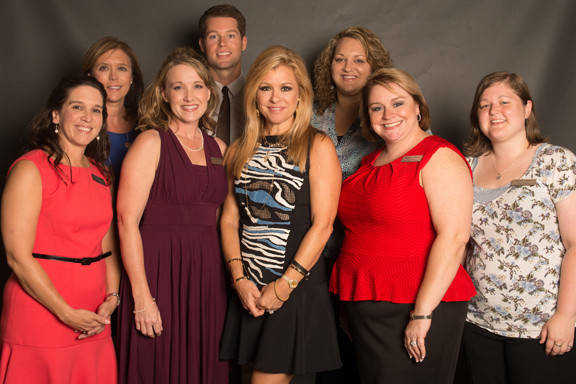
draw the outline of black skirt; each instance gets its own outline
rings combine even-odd
[[[241,365],[252,364],[255,370],[268,373],[305,374],[336,369],[341,366],[334,315],[328,292],[328,287],[324,277],[324,267],[322,257],[313,270],[309,279],[301,282],[281,308],[273,313],[256,318],[243,308],[237,295],[231,295],[228,302],[228,309],[221,343],[220,358],[224,360],[235,360]]]

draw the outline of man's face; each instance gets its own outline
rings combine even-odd
[[[242,37],[238,28],[237,21],[231,17],[211,17],[206,20],[206,32],[204,37],[200,39],[199,44],[210,66],[215,70],[221,70],[232,69],[240,65],[242,52],[246,49],[247,40],[246,36]]]

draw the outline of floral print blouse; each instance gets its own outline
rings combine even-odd
[[[560,237],[555,204],[576,190],[576,156],[567,149],[549,144],[540,144],[529,167],[521,179],[512,181],[509,185],[496,189],[474,188],[471,250],[468,255],[466,268],[477,290],[477,294],[469,303],[467,321],[498,335],[520,338],[538,338],[543,325],[554,313],[556,308],[561,266],[565,249]],[[470,165],[475,169],[478,158],[468,158]]]
[[[369,142],[362,136],[359,121],[354,122],[351,127],[347,130],[346,134],[339,138],[336,133],[335,128],[335,105],[333,104],[326,109],[322,115],[318,115],[314,113],[311,124],[319,130],[327,134],[331,139],[335,146],[342,170],[343,179],[351,175],[359,168],[362,158],[376,149],[375,144]]]

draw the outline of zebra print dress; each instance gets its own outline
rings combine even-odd
[[[307,212],[299,212],[309,209],[308,187],[307,178],[298,166],[287,161],[286,148],[277,144],[277,137],[271,135],[265,139],[269,146],[261,145],[246,165],[240,177],[235,180],[235,195],[241,211],[241,223],[240,242],[244,268],[251,280],[261,287],[280,277],[293,255],[287,252],[292,239],[301,237],[298,232],[303,227],[307,230],[309,226],[306,222]]]
[[[340,363],[333,310],[330,302],[324,263],[324,258],[320,257],[316,265],[311,269],[309,278],[302,281],[281,308],[273,313],[254,318],[242,306],[235,292],[230,295],[227,315],[221,343],[220,358],[226,360],[235,360],[242,365],[250,363],[258,370],[264,372],[303,374],[339,368]],[[240,245],[245,273],[260,289],[280,277],[293,259],[304,236],[311,226],[310,207],[310,189],[308,177],[309,157],[304,171],[288,160],[286,147],[281,147],[277,136],[267,136],[263,141],[269,145],[261,145],[245,166],[239,178],[234,180],[235,196],[240,212]]]

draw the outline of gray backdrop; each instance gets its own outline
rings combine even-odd
[[[534,96],[538,119],[544,132],[554,142],[576,150],[576,133],[572,126],[576,118],[576,1],[566,0],[443,0],[429,1],[407,0],[351,0],[282,1],[232,0],[247,17],[248,49],[244,57],[245,70],[261,50],[272,44],[283,44],[301,53],[310,65],[330,37],[347,26],[362,25],[376,32],[390,51],[395,65],[410,72],[418,81],[431,107],[433,131],[459,145],[468,131],[468,114],[475,86],[483,75],[496,70],[516,71],[526,79]],[[97,0],[0,0],[1,56],[0,64],[2,120],[0,147],[0,173],[3,177],[7,167],[17,154],[28,122],[41,107],[51,89],[61,76],[77,70],[83,53],[92,42],[105,35],[114,35],[129,42],[138,56],[147,82],[152,78],[165,55],[175,46],[195,43],[198,19],[204,10],[219,1],[184,0]]]
[[[544,132],[554,142],[576,150],[576,135],[573,124],[576,119],[576,0],[436,0],[429,1],[407,0],[305,0],[283,1],[232,0],[247,17],[248,49],[244,58],[245,70],[261,50],[272,44],[283,44],[301,53],[310,65],[331,36],[350,25],[363,25],[377,33],[391,53],[395,64],[411,73],[418,81],[430,105],[434,132],[460,145],[468,130],[468,114],[475,87],[482,76],[496,70],[516,71],[526,79],[534,96],[538,120]],[[128,42],[138,55],[147,82],[151,79],[166,54],[175,46],[192,44],[196,39],[198,18],[207,7],[220,2],[199,0],[119,0],[0,0],[0,101],[2,116],[0,136],[0,186],[9,163],[16,158],[28,122],[41,107],[59,77],[77,70],[83,53],[92,42],[105,35],[114,35]],[[0,275],[7,275],[7,267],[0,267]]]

